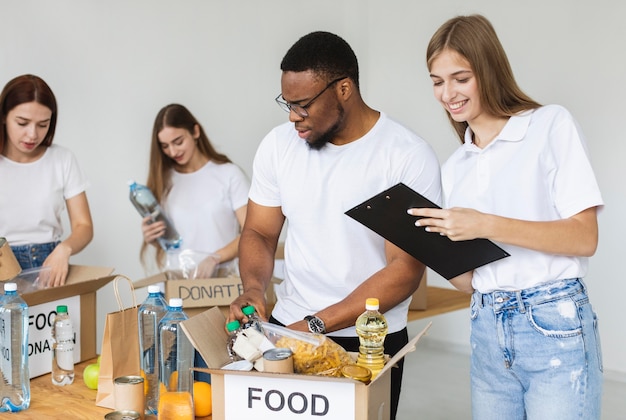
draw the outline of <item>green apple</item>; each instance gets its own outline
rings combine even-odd
[[[96,364],[100,365],[101,359],[101,355],[99,355],[97,359],[97,360]]]
[[[94,390],[98,388],[98,380],[100,368],[100,365],[96,363],[90,364],[86,366],[83,372],[83,380],[87,387]]]

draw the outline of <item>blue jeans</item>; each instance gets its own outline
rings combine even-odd
[[[34,268],[41,267],[46,258],[51,254],[54,249],[60,242],[58,241],[40,244],[32,244],[17,246],[10,246],[18,262],[23,270]]]
[[[488,294],[474,293],[471,302],[471,380],[473,420],[513,420],[534,419],[567,420],[580,419],[589,420],[600,419],[602,387],[602,359],[596,316],[591,307],[584,284],[579,278],[557,281],[520,291],[496,291]]]

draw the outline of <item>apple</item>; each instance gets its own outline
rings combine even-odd
[[[94,363],[86,366],[83,372],[83,378],[84,382],[89,389],[97,390],[98,386],[98,381],[100,368],[100,364]]]

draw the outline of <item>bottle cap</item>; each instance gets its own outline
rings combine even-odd
[[[240,322],[237,320],[233,320],[235,321],[228,322],[226,325],[227,331],[230,332],[237,330],[240,326]]]
[[[249,305],[242,308],[242,312],[247,316],[249,316],[255,312],[255,308],[251,305]]]
[[[169,306],[175,308],[182,308],[183,304],[183,302],[181,298],[170,298],[169,302]]]
[[[17,287],[16,283],[10,282],[4,284],[4,291],[17,291]]]
[[[379,302],[378,298],[368,298],[366,301],[366,309],[369,310],[378,310],[379,308]]]
[[[58,313],[67,313],[68,311],[67,305],[58,305],[56,311]]]
[[[161,293],[160,286],[155,284],[153,285],[149,285],[148,288],[148,293],[152,294],[155,293]]]

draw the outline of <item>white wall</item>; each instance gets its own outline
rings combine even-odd
[[[617,376],[626,375],[623,353],[626,344],[620,296],[626,295],[626,281],[618,276],[623,245],[626,202],[622,180],[626,178],[626,166],[620,160],[626,153],[621,120],[626,64],[624,53],[626,3],[619,0],[579,1],[563,0],[514,2],[489,0],[446,0],[434,3],[405,0],[365,0],[301,2],[241,0],[237,1],[93,0],[0,0],[0,84],[21,73],[34,73],[44,78],[55,91],[61,110],[55,141],[73,149],[93,184],[88,192],[95,225],[95,239],[87,249],[73,259],[73,263],[110,266],[134,279],[145,276],[137,258],[141,239],[139,217],[128,202],[126,180],[132,178],[146,180],[150,129],[157,110],[169,102],[183,102],[200,119],[213,142],[249,174],[256,145],[270,128],[287,117],[272,101],[279,92],[279,62],[289,46],[302,35],[314,30],[329,30],[342,36],[354,47],[361,64],[363,94],[368,103],[398,119],[430,141],[442,161],[458,146],[442,110],[434,101],[424,61],[426,44],[434,31],[445,20],[457,14],[484,13],[495,25],[512,63],[518,82],[532,96],[544,103],[559,103],[571,109],[586,133],[592,158],[607,206],[600,216],[601,242],[587,278],[591,299],[600,317],[605,369]],[[468,346],[467,311],[436,317],[429,336],[453,346]],[[98,293],[98,335],[102,330],[104,314],[115,309],[110,284]],[[445,286],[445,281],[432,275],[429,283]]]

